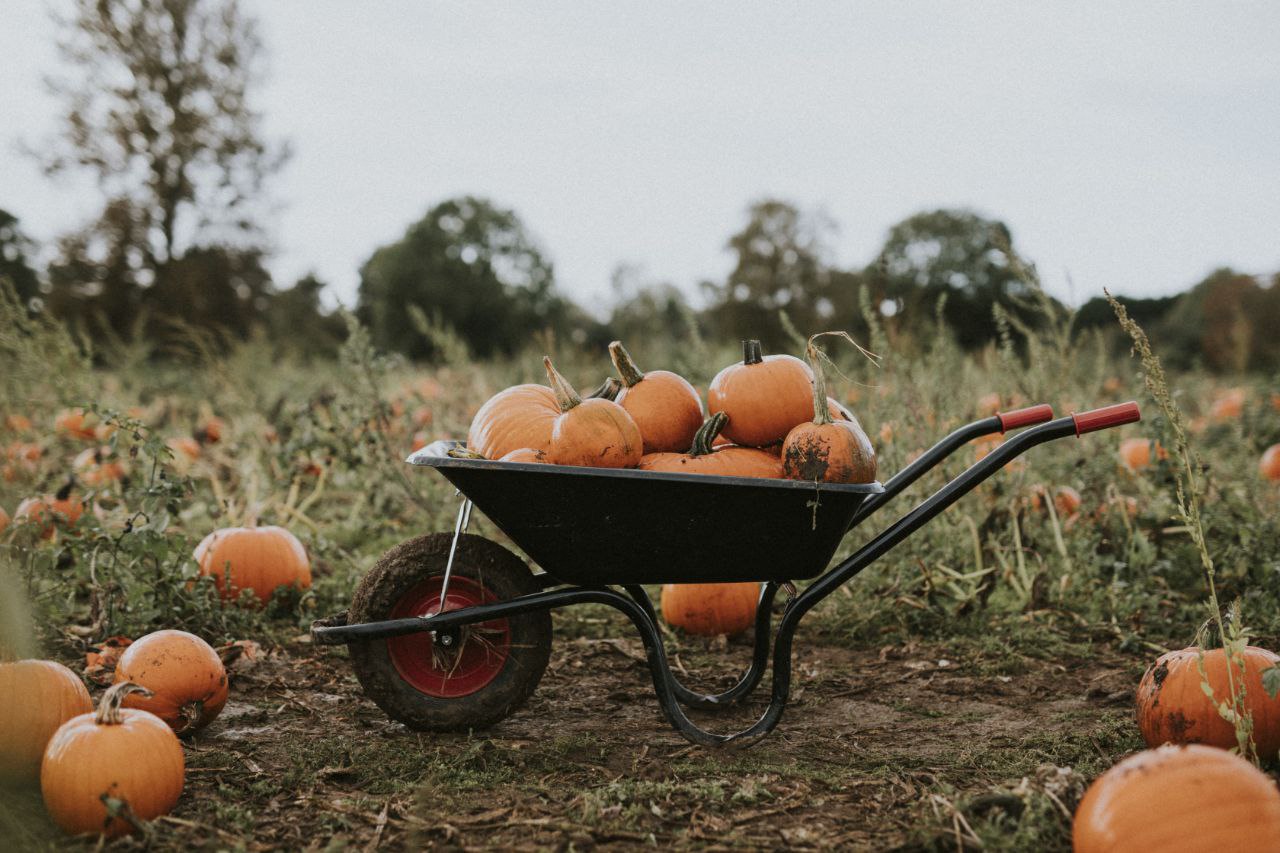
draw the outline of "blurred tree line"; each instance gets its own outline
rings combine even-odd
[[[74,0],[59,28],[63,73],[50,83],[63,108],[60,132],[33,152],[49,174],[88,173],[102,194],[101,207],[93,217],[43,251],[25,236],[15,215],[0,209],[0,271],[33,312],[46,311],[67,320],[86,342],[145,341],[161,356],[194,335],[216,345],[260,335],[283,349],[321,357],[335,351],[347,326],[320,298],[325,284],[311,275],[283,288],[265,268],[270,249],[261,221],[268,210],[267,184],[289,156],[287,147],[264,138],[253,100],[263,54],[255,23],[234,0]],[[1007,225],[969,210],[927,210],[891,226],[879,251],[865,268],[843,268],[832,260],[833,221],[775,198],[756,201],[725,245],[734,263],[723,281],[701,281],[697,306],[671,283],[649,281],[637,265],[620,265],[614,273],[610,316],[598,319],[557,290],[553,263],[514,211],[469,195],[436,203],[398,239],[375,250],[361,268],[356,312],[381,347],[425,360],[438,355],[432,329],[446,329],[478,358],[509,354],[546,335],[594,347],[618,336],[657,347],[714,339],[761,338],[770,350],[797,351],[797,332],[842,328],[866,340],[873,322],[895,349],[925,346],[937,335],[948,335],[968,351],[1024,333],[1067,311],[1037,289],[1033,267],[1021,261]],[[1228,370],[1280,369],[1280,274],[1270,282],[1224,268],[1179,297],[1122,300],[1176,365]],[[1115,326],[1106,301],[1094,298],[1070,319],[1077,331]]]

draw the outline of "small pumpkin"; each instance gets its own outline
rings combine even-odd
[[[53,536],[59,524],[70,526],[75,524],[83,514],[84,506],[80,499],[71,493],[72,484],[68,483],[56,494],[26,499],[19,504],[14,515],[14,522],[38,525],[41,537],[47,539]]]
[[[1213,402],[1210,412],[1210,418],[1216,421],[1222,421],[1236,419],[1242,415],[1246,399],[1246,391],[1242,388],[1233,388],[1223,391]]]
[[[23,433],[30,432],[33,428],[32,421],[24,415],[18,414],[10,414],[5,417],[5,425],[7,429],[14,432]]]
[[[569,383],[555,368],[549,357],[544,357],[544,364],[560,414],[554,418],[550,440],[545,452],[546,460],[552,464],[608,468],[634,468],[640,463],[643,453],[643,442],[639,428],[624,408],[617,403],[603,398],[581,398]]]
[[[736,583],[666,584],[662,587],[660,603],[662,615],[668,623],[691,634],[707,636],[732,635],[743,632],[754,623],[760,592],[760,584],[753,582]]]
[[[153,713],[120,707],[128,695],[149,693],[131,682],[120,682],[107,689],[95,713],[84,713],[64,723],[52,737],[44,753],[41,768],[41,786],[46,809],[55,822],[71,835],[100,833],[113,838],[133,831],[132,823],[107,811],[109,805],[125,808],[134,820],[148,821],[169,812],[177,803],[183,789],[185,764],[182,746],[170,728]]]
[[[5,511],[3,507],[0,507],[0,533],[3,533],[5,529],[9,526],[11,519],[7,511]]]
[[[92,702],[84,683],[67,667],[57,662],[42,660],[22,660],[10,662],[0,662],[0,778],[18,781],[33,781],[38,777],[41,760],[48,742],[58,728],[69,719],[92,710]]]
[[[762,447],[781,442],[796,425],[811,420],[815,414],[813,399],[813,376],[809,367],[801,360],[789,355],[763,356],[760,340],[743,341],[744,351],[743,362],[725,367],[716,375],[708,389],[708,414],[723,412],[730,418],[724,432],[728,439],[742,446]]]
[[[1053,490],[1053,503],[1056,514],[1061,519],[1070,519],[1077,515],[1082,504],[1082,498],[1077,490],[1068,486],[1060,486]],[[1045,499],[1049,492],[1043,485],[1038,485],[1032,488],[1030,499],[1031,509],[1038,511],[1045,507]]]
[[[537,450],[529,448],[519,448],[504,455],[499,461],[510,462],[545,464],[547,460],[545,452],[541,450]]]
[[[130,644],[117,663],[114,681],[129,681],[146,688],[152,695],[130,694],[123,701],[124,707],[135,708],[155,714],[180,736],[193,733],[210,723],[222,709],[228,699],[228,679],[223,663],[214,649],[200,637],[180,630],[166,629],[148,634]]]
[[[1146,743],[1153,747],[1165,743],[1200,743],[1228,750],[1237,745],[1235,730],[1231,723],[1223,719],[1203,689],[1198,661],[1200,649],[1192,647],[1165,653],[1146,671],[1138,687],[1136,700],[1138,724]],[[1272,700],[1262,685],[1262,671],[1280,662],[1280,656],[1259,647],[1247,646],[1244,651],[1245,707],[1253,717],[1253,737],[1259,756],[1265,760],[1275,759],[1280,751],[1280,697]],[[1204,650],[1204,670],[1216,701],[1230,703],[1228,676],[1229,661],[1224,648]],[[1240,669],[1233,667],[1230,674],[1238,688],[1241,681]]]
[[[213,576],[224,600],[239,601],[240,590],[251,589],[262,604],[268,602],[277,588],[285,585],[307,590],[311,584],[310,562],[300,541],[289,530],[276,526],[225,528],[213,531],[200,542],[194,553],[201,574]]]
[[[89,440],[95,440],[97,436],[96,429],[98,425],[98,420],[96,416],[81,409],[69,409],[59,412],[54,419],[54,431],[59,434],[78,439]]]
[[[73,461],[73,469],[84,484],[93,487],[103,486],[123,480],[128,472],[127,464],[108,447],[89,447],[78,454]]]
[[[1273,482],[1280,481],[1280,443],[1273,445],[1266,449],[1262,455],[1259,462],[1259,470],[1262,477]]]
[[[1273,782],[1248,761],[1226,751],[1198,745],[1176,746],[1170,745],[1132,755],[1112,767],[1089,787],[1075,812],[1072,835],[1074,853],[1119,853],[1123,851],[1231,851],[1235,853],[1263,853],[1280,849],[1280,793]]]
[[[684,453],[646,453],[638,466],[641,470],[710,475],[780,479],[783,475],[781,459],[767,450],[729,445],[716,447],[714,443],[728,419],[724,412],[710,416],[695,435],[689,450]]]
[[[561,411],[552,390],[544,385],[523,384],[508,388],[491,397],[477,412],[472,421],[468,434],[467,447],[488,459],[500,459],[511,451],[523,448],[545,451],[550,443],[553,426]]]
[[[1159,442],[1141,438],[1132,438],[1121,441],[1119,453],[1122,464],[1131,471],[1143,470],[1152,463],[1154,447],[1154,458],[1162,460],[1168,458],[1168,453]]]
[[[876,477],[875,451],[857,420],[834,420],[828,402],[825,375],[814,339],[810,337],[806,350],[812,373],[812,407],[816,413],[813,421],[795,426],[784,439],[782,456],[784,475],[790,479],[818,482],[843,483],[871,483]]]
[[[212,444],[220,442],[224,435],[225,425],[222,419],[216,416],[210,415],[195,429],[194,438],[202,444]]]
[[[674,372],[663,370],[641,372],[620,341],[614,341],[608,345],[610,356],[621,380],[622,388],[615,401],[632,416],[640,431],[646,453],[679,452],[689,447],[703,422],[702,405],[697,391],[688,381]]]

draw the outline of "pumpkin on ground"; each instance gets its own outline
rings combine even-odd
[[[789,355],[762,356],[760,340],[745,340],[743,362],[725,367],[716,375],[708,389],[708,414],[723,412],[730,418],[725,430],[726,437],[737,445],[762,447],[781,442],[796,425],[811,420],[815,415],[812,371],[802,360]]]
[[[1229,752],[1200,745],[1169,746],[1133,754],[1107,771],[1090,786],[1075,812],[1073,831],[1074,853],[1122,853],[1126,851],[1184,851],[1188,853],[1258,853],[1280,850],[1280,795],[1274,783],[1251,763]]]
[[[733,445],[714,446],[715,440],[729,418],[721,412],[709,417],[693,438],[691,448],[686,453],[646,453],[639,465],[640,470],[741,477],[783,478],[782,464],[778,456],[767,450]]]
[[[1276,444],[1269,447],[1262,455],[1259,462],[1259,470],[1261,475],[1266,479],[1272,481],[1280,481],[1280,444]]]
[[[90,447],[78,454],[73,461],[73,468],[79,480],[88,486],[97,487],[120,481],[127,475],[128,469],[123,460],[108,447]]]
[[[1131,471],[1137,471],[1147,467],[1152,463],[1154,449],[1154,457],[1161,460],[1169,458],[1167,451],[1157,442],[1141,438],[1131,438],[1121,442],[1119,452],[1122,464]]]
[[[224,600],[239,601],[240,590],[251,589],[262,604],[268,602],[278,587],[285,586],[307,589],[311,584],[310,562],[300,541],[289,530],[276,526],[225,528],[213,531],[200,542],[194,553],[201,574],[213,577]]]
[[[98,437],[96,430],[98,423],[96,416],[81,409],[69,409],[58,413],[54,420],[54,432],[77,439],[94,440]]]
[[[1145,672],[1137,691],[1137,716],[1139,727],[1148,746],[1157,746],[1164,743],[1200,743],[1225,749],[1237,746],[1235,728],[1220,715],[1215,705],[1203,691],[1199,662],[1200,650],[1193,647],[1165,653]],[[1272,699],[1263,688],[1261,672],[1280,662],[1280,656],[1259,647],[1247,646],[1244,651],[1245,708],[1252,713],[1254,742],[1260,757],[1265,760],[1275,759],[1280,751],[1280,697]],[[1225,649],[1204,650],[1204,670],[1217,702],[1229,703],[1228,666],[1237,689],[1242,684],[1239,666],[1230,665]]]
[[[41,760],[48,742],[58,728],[69,719],[92,710],[92,702],[83,682],[68,668],[57,662],[42,660],[22,660],[11,662],[0,662],[0,778],[18,781],[33,781],[38,777]]]
[[[18,414],[10,414],[5,417],[5,425],[8,430],[15,432],[23,433],[30,432],[33,428],[32,421],[24,415]]]
[[[69,484],[56,494],[26,499],[19,504],[14,514],[14,522],[39,526],[40,537],[48,539],[53,536],[59,524],[70,526],[75,524],[83,514],[84,506],[80,499],[72,494]]]
[[[1239,418],[1242,414],[1246,400],[1246,391],[1241,388],[1234,388],[1223,391],[1213,402],[1210,412],[1210,417],[1217,422]]]
[[[154,632],[134,641],[119,659],[115,672],[115,682],[134,682],[150,691],[150,696],[134,693],[125,697],[122,705],[156,714],[178,735],[190,734],[204,727],[216,717],[228,699],[228,680],[223,663],[214,649],[202,639],[184,631],[168,629]]]
[[[732,635],[745,631],[754,623],[760,592],[760,584],[753,582],[735,583],[663,584],[660,601],[662,614],[668,623],[691,634],[707,636]]]
[[[545,451],[550,443],[554,423],[560,412],[555,395],[549,387],[533,384],[523,384],[508,388],[491,397],[477,412],[472,421],[468,434],[467,448],[488,459],[497,460],[514,450],[524,448]]]
[[[1057,516],[1061,519],[1070,519],[1077,515],[1082,504],[1082,498],[1077,490],[1069,486],[1059,486],[1054,489],[1052,501]],[[1032,487],[1030,498],[1031,509],[1038,511],[1046,506],[1045,499],[1049,492],[1042,484]]]
[[[0,507],[0,533],[3,533],[5,529],[9,526],[11,519],[8,513],[4,509],[3,507]]]
[[[813,377],[811,406],[816,413],[812,422],[798,424],[787,435],[783,443],[782,455],[784,475],[791,479],[815,482],[848,483],[871,483],[876,478],[876,462],[874,450],[868,438],[856,420],[834,420],[828,402],[825,375],[814,339],[809,338],[806,351]]]
[[[133,831],[132,823],[110,812],[124,812],[135,820],[148,821],[169,812],[176,804],[183,788],[185,763],[181,743],[165,723],[149,712],[121,707],[123,699],[131,693],[148,692],[129,682],[120,682],[107,689],[95,713],[83,713],[62,725],[47,744],[41,767],[41,787],[47,812],[59,826],[72,835],[101,833],[113,838]]]
[[[702,407],[698,393],[688,381],[674,372],[663,370],[641,372],[620,341],[613,341],[609,346],[610,357],[621,379],[622,388],[615,399],[631,416],[639,429],[646,453],[667,452],[680,452],[688,448],[703,422]]]
[[[559,411],[553,421],[551,437],[545,452],[547,461],[552,464],[608,468],[634,468],[640,463],[643,453],[643,442],[639,428],[624,408],[617,403],[603,398],[581,398],[566,379],[557,371],[549,357],[544,357],[544,364]]]

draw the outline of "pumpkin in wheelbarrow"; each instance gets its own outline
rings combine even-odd
[[[727,438],[737,444],[754,447],[765,447],[782,441],[793,427],[813,418],[812,373],[804,361],[789,355],[763,355],[759,340],[744,341],[744,361],[724,368],[716,375],[708,389],[708,413],[724,412],[730,418],[724,432]]]
[[[690,449],[684,453],[663,452],[646,454],[639,465],[640,470],[741,477],[759,477],[777,479],[782,478],[782,464],[778,457],[766,450],[732,445],[715,446],[714,442],[728,420],[726,413],[719,412],[708,419],[695,435]]]

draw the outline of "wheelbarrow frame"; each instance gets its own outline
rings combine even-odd
[[[818,603],[1022,453],[1048,441],[1139,421],[1138,404],[1130,402],[1051,420],[1052,410],[1047,404],[980,419],[956,429],[891,478],[880,491],[864,500],[846,529],[851,529],[963,446],[976,438],[1039,423],[1009,438],[851,554],[797,592],[789,582],[769,581],[762,583],[755,620],[755,639],[751,664],[736,685],[724,692],[712,695],[689,690],[672,674],[653,603],[640,584],[622,584],[622,593],[612,587],[563,584],[551,574],[535,575],[543,590],[497,603],[478,605],[431,615],[349,625],[341,618],[317,621],[311,628],[312,640],[319,644],[348,644],[429,631],[448,636],[463,626],[554,608],[587,603],[608,605],[627,615],[641,636],[659,705],[669,723],[687,740],[705,746],[748,746],[758,741],[778,726],[790,694],[792,642],[802,618]],[[773,673],[769,706],[753,725],[733,734],[716,734],[700,728],[689,719],[680,705],[708,709],[725,708],[752,694],[762,679],[772,656]],[[771,644],[772,605],[780,589],[786,589],[787,599]],[[462,512],[454,536],[461,532]]]

